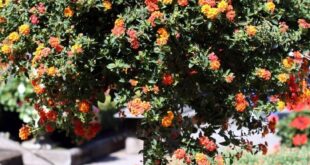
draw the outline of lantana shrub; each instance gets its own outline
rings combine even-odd
[[[103,101],[106,94],[110,94],[117,108],[127,107],[133,115],[143,115],[138,135],[144,142],[144,164],[167,164],[166,155],[171,155],[188,164],[204,165],[214,161],[221,163],[223,158],[218,151],[219,145],[238,146],[252,152],[259,149],[266,153],[266,144],[255,145],[245,140],[230,129],[231,121],[240,129],[244,127],[249,129],[243,135],[258,132],[274,132],[275,121],[268,122],[265,116],[276,109],[293,108],[300,103],[304,103],[310,94],[305,78],[308,74],[309,38],[309,3],[296,0],[273,1],[255,0],[149,0],[142,1],[134,0],[61,0],[50,1],[46,0],[3,0],[0,5],[1,52],[2,74],[4,78],[12,76],[26,76],[31,82],[35,95],[27,100],[36,108],[39,119],[31,124],[23,126],[20,131],[20,137],[25,140],[32,134],[43,132],[51,132],[58,128],[66,131],[78,140],[88,140],[94,137],[100,129],[96,117],[98,101]],[[182,115],[185,106],[195,110],[195,115],[191,117]],[[210,135],[216,133],[225,139],[220,143]]]

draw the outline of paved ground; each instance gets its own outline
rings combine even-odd
[[[88,164],[86,165],[142,165],[142,155],[134,154],[127,154],[124,149],[111,154],[110,155],[106,157]],[[272,134],[269,134],[264,138],[263,139],[261,135],[253,135],[246,138],[250,140],[255,144],[263,143],[267,142],[269,146],[268,147],[271,152],[279,146],[280,142],[280,138]],[[217,136],[213,136],[214,138],[218,138]]]
[[[126,150],[123,150],[113,153],[106,157],[100,160],[95,161],[86,165],[142,165],[142,155],[134,154],[128,154],[124,151]]]
[[[115,152],[99,160],[94,160],[93,162],[86,164],[89,165],[142,165],[142,155],[134,154],[127,154],[125,150],[122,150]],[[19,151],[23,154],[23,158],[24,162],[32,162],[31,165],[49,165],[52,164],[48,162],[42,157],[41,157],[35,153],[20,146],[19,143],[15,142],[2,138],[0,138],[0,148],[5,149],[13,149]],[[268,142],[269,146],[269,150],[272,150],[280,144],[280,138],[272,134],[270,134],[263,138],[262,139],[261,135],[253,135],[246,138],[250,140],[255,144],[264,143],[265,141]],[[214,138],[217,139],[217,142],[221,142],[222,138],[216,135],[213,135]],[[241,133],[234,128],[231,129],[234,129],[234,133],[236,134]],[[136,145],[134,145],[130,147],[134,147]]]

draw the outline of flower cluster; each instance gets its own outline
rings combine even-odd
[[[216,1],[210,0],[199,0],[199,4],[201,7],[201,12],[209,19],[213,20],[217,18],[218,18],[221,13],[225,13],[226,11],[226,18],[231,22],[233,22],[235,18],[236,14],[232,5],[231,6],[231,1],[229,1],[229,4],[226,0],[222,0],[216,3]]]
[[[172,124],[174,117],[174,115],[172,111],[168,111],[167,113],[168,114],[164,116],[162,120],[162,126],[165,127],[170,127]]]
[[[241,93],[239,93],[235,95],[235,108],[237,112],[244,112],[249,104],[245,98],[245,96]]]
[[[199,141],[200,145],[204,146],[204,147],[207,151],[212,152],[216,150],[217,148],[216,144],[212,141],[214,140],[211,140],[207,137],[203,136],[199,138]]]
[[[132,100],[133,101],[128,102],[127,106],[129,110],[132,114],[137,116],[140,115],[141,115],[146,112],[150,110],[151,108],[151,106],[149,102],[143,101],[139,98],[136,98]]]

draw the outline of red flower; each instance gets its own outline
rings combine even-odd
[[[308,139],[306,134],[297,134],[293,137],[292,142],[293,140],[293,145],[295,146],[299,146],[303,145],[307,143]]]
[[[49,110],[46,114],[46,118],[51,121],[56,121],[57,119],[57,112],[56,112],[52,110],[50,112]]]
[[[60,39],[56,37],[50,37],[49,42],[49,43],[51,46],[51,47],[55,48],[60,45]]]
[[[174,80],[173,81],[173,76],[170,74],[167,73],[163,75],[162,79],[162,83],[167,86],[169,86],[173,84]]]
[[[269,124],[268,122],[268,127],[272,133],[275,133],[275,130],[278,119],[279,121],[278,116],[274,115],[270,115],[268,118]]]
[[[46,132],[50,133],[54,131],[56,129],[50,124],[46,124],[45,129]]]
[[[263,144],[259,144],[259,149],[262,151],[263,155],[266,155],[268,151],[268,150],[267,146]]]
[[[211,152],[216,150],[217,148],[216,144],[211,140],[207,137],[203,136],[199,138],[199,141],[200,145],[204,146],[206,149],[207,150]]]
[[[300,117],[296,117],[290,124],[290,126],[302,131],[303,130],[307,129],[310,125],[310,119],[309,117],[299,116]]]

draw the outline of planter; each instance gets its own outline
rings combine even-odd
[[[6,150],[0,149],[0,164],[3,165],[22,165],[23,163],[22,158],[22,154],[20,152],[11,150]]]

